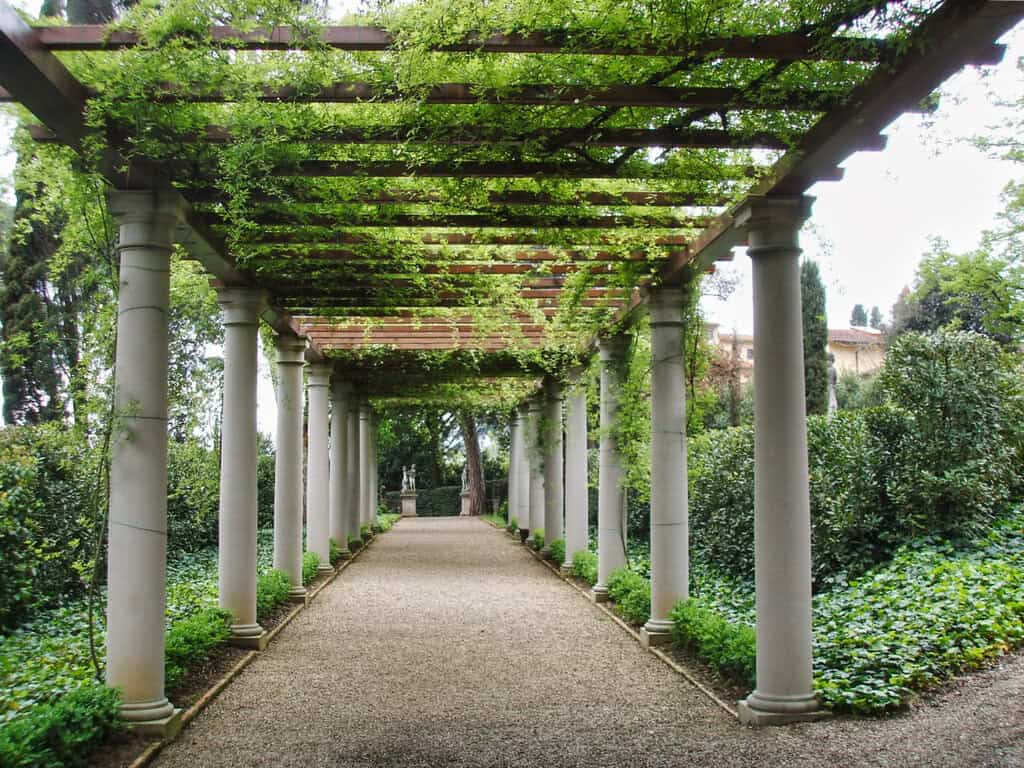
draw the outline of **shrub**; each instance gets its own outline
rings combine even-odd
[[[278,606],[288,600],[292,585],[289,577],[285,572],[278,569],[273,569],[260,576],[257,583],[257,619],[265,618]]]
[[[370,529],[371,533],[375,535],[380,533],[384,530],[381,525],[379,520],[375,519],[374,521],[370,523]]]
[[[564,539],[557,539],[551,543],[548,558],[554,563],[560,567],[565,560],[565,543]]]
[[[302,575],[303,585],[308,584],[316,578],[320,564],[320,557],[318,553],[311,551],[307,551],[303,553],[302,568]]]
[[[216,608],[208,608],[174,623],[166,634],[165,649],[165,670],[166,688],[172,689],[179,684],[189,668],[207,659],[214,648],[227,641],[231,634],[231,624],[232,618],[230,612]]]
[[[650,585],[648,580],[628,568],[622,568],[615,571],[610,575],[608,583],[608,595],[616,604],[619,610],[626,619],[636,624],[642,624],[650,618]]]
[[[87,754],[91,748],[101,743],[113,732],[121,728],[118,716],[120,697],[117,691],[92,683],[67,693],[55,702],[36,706],[19,719],[4,725],[0,732],[0,764],[8,768],[53,768],[85,765]]]
[[[459,516],[461,504],[460,500],[461,485],[454,485],[418,490],[417,494],[416,509],[418,516]]]
[[[509,533],[517,533],[519,529],[519,522],[517,518],[513,517],[508,522],[505,527]]]
[[[381,532],[387,532],[394,526],[397,521],[401,519],[401,515],[387,512],[378,513],[377,523],[378,522]]]
[[[572,575],[591,585],[596,584],[597,578],[597,554],[586,550],[581,550],[573,555],[572,566]]]
[[[368,542],[372,539],[373,535],[371,528],[369,524],[364,524],[360,526],[360,537],[364,542]]]
[[[531,548],[538,552],[543,549],[545,541],[544,529],[536,529],[531,533],[530,542]]]
[[[755,685],[756,639],[754,629],[746,625],[729,623],[699,598],[691,598],[676,604],[670,614],[670,618],[673,623],[673,639],[708,662],[724,676],[738,684],[752,689]]]
[[[219,490],[219,457],[216,452],[195,441],[182,442],[170,440],[168,444],[168,549],[174,552],[193,552],[216,546],[218,533]]]
[[[349,535],[348,538],[348,545],[350,552],[354,553],[363,547],[363,541],[360,537]]]

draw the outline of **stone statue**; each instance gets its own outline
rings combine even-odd
[[[469,486],[468,470],[468,466],[464,465],[462,472],[461,480],[462,486],[462,491],[464,492],[468,490]]]
[[[403,465],[402,492],[415,492],[415,476],[416,472],[415,468],[415,464],[413,464],[410,469]]]
[[[838,409],[836,390],[838,378],[838,373],[835,364],[835,355],[831,353],[828,356],[829,361],[828,378],[828,414],[835,413]]]
[[[411,493],[416,491],[416,465],[412,464],[410,469],[408,473],[408,489]]]

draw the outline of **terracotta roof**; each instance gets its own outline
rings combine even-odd
[[[874,345],[882,345],[884,342],[881,332],[876,331],[852,328],[848,329],[830,329],[828,332],[828,341],[843,344]]]

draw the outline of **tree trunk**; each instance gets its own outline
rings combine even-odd
[[[468,490],[470,497],[470,515],[480,515],[486,513],[486,494],[477,425],[474,417],[471,413],[462,412],[459,416],[459,423],[465,448],[468,482]]]

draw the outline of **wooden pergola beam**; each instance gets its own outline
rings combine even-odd
[[[846,93],[792,88],[777,93],[766,90],[750,92],[736,87],[625,85],[596,86],[549,84],[524,85],[508,89],[495,89],[472,83],[441,83],[416,91],[405,92],[386,86],[365,82],[338,81],[313,93],[295,86],[262,86],[255,100],[267,103],[313,103],[344,104],[405,102],[433,105],[466,105],[489,104],[513,106],[640,108],[827,112],[843,102]],[[220,91],[186,89],[176,84],[166,83],[157,89],[148,100],[158,104],[191,103],[224,103],[236,100],[234,96]]]
[[[357,216],[350,214],[304,214],[299,212],[263,211],[255,213],[251,218],[255,223],[270,226],[330,228],[417,228],[422,229],[475,228],[586,229],[619,229],[642,228],[667,229],[701,229],[711,221],[708,217],[642,216],[563,216],[468,214],[382,214],[378,216]],[[219,219],[210,218],[210,223],[219,223]]]
[[[523,190],[487,193],[487,204],[498,206],[569,206],[581,204],[610,207],[682,207],[689,206],[716,207],[728,204],[730,199],[723,196],[709,198],[705,195],[695,193],[635,190],[614,193],[594,191],[580,191],[562,198],[550,194]],[[295,189],[279,194],[255,192],[248,197],[251,203],[335,204],[386,205],[435,204],[448,202],[449,198],[438,192],[426,192],[414,190],[348,192],[336,194],[329,190],[311,190]],[[196,204],[227,203],[224,192],[211,188],[187,190],[188,198]]]
[[[518,246],[523,245],[546,246],[552,248],[563,247],[552,243],[549,237],[542,234],[522,232],[510,233],[486,233],[447,232],[443,233],[412,233],[404,242],[436,246]],[[326,248],[342,245],[383,245],[371,234],[333,231],[330,235],[316,235],[305,231],[278,233],[270,232],[261,234],[246,242],[250,245],[296,245],[303,244]],[[681,235],[665,235],[643,242],[644,246],[686,246],[690,239]],[[602,235],[572,244],[574,248],[588,243],[599,246],[623,245],[623,239]]]
[[[718,37],[692,41],[643,40],[621,45],[602,43],[587,44],[586,36],[558,31],[539,31],[530,33],[500,34],[486,36],[470,33],[460,42],[431,47],[435,51],[472,53],[559,54],[764,59],[787,61],[823,60],[873,62],[884,56],[888,46],[884,40],[869,38],[837,37],[823,39],[795,33]],[[329,26],[311,40],[302,32],[296,34],[289,26],[246,32],[227,26],[211,26],[208,39],[225,48],[240,50],[298,50],[312,45],[351,51],[386,51],[395,47],[395,39],[385,28],[370,26]],[[97,25],[69,25],[60,27],[42,26],[36,28],[42,47],[56,51],[108,51],[138,46],[141,40],[136,32]]]
[[[558,251],[550,250],[528,250],[500,256],[482,256],[472,251],[416,253],[416,261],[441,262],[441,266],[434,264],[420,264],[416,271],[428,272],[434,270],[471,271],[479,267],[508,267],[516,269],[536,269],[538,264],[551,271],[583,264],[608,264],[644,261],[659,262],[678,254],[673,250],[652,253],[648,250],[633,250],[626,252],[567,250]],[[306,252],[284,251],[269,251],[250,255],[249,260],[256,264],[266,260],[278,260],[295,261],[298,267],[305,262],[345,262],[363,266],[384,266],[402,258],[401,254],[390,254],[376,257],[370,254],[346,249],[325,249]]]

